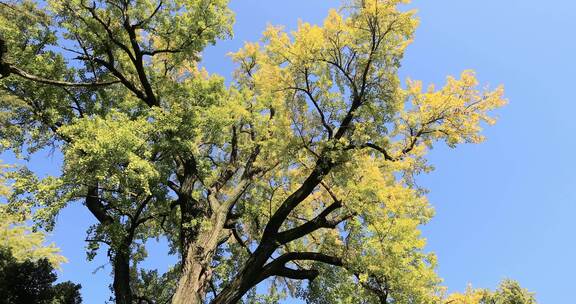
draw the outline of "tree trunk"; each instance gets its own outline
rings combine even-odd
[[[114,278],[113,285],[116,304],[132,304],[132,292],[130,286],[130,275],[129,264],[130,260],[129,255],[127,250],[119,250],[114,257],[113,263],[114,271]]]
[[[265,254],[260,255],[258,254],[248,260],[245,266],[232,282],[223,289],[211,302],[211,304],[231,304],[239,302],[244,295],[266,277],[262,277],[262,268],[259,264],[265,264],[262,261]],[[188,275],[183,275],[180,280],[177,291],[173,299],[173,304],[202,304],[206,294],[206,288],[209,283],[211,278],[211,274],[210,270],[203,270],[201,264],[197,263],[192,265],[187,272]]]
[[[206,294],[206,290],[210,280],[211,274],[199,261],[189,261],[183,271],[183,272],[178,284],[177,290],[173,297],[172,302],[174,304],[202,304]]]
[[[226,217],[226,212],[215,212],[210,219],[211,227],[205,228],[201,228],[197,240],[187,246],[187,252],[181,276],[175,293],[172,299],[172,304],[202,304],[212,278],[211,264],[220,240]]]
[[[211,217],[212,228],[208,231],[202,231],[197,241],[188,246],[187,255],[184,268],[175,294],[172,299],[172,304],[200,304],[204,301],[208,287],[212,278],[211,263],[223,230],[226,216],[226,212],[221,211],[216,213]],[[244,295],[252,288],[266,278],[263,272],[263,266],[277,247],[275,243],[267,242],[260,245],[247,261],[242,269],[236,276],[233,281],[222,290],[211,302],[211,304],[233,304],[239,302]]]

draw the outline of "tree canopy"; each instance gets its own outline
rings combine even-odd
[[[285,295],[304,298],[313,303],[434,303],[445,301],[433,253],[426,252],[419,227],[430,220],[434,212],[414,177],[433,168],[426,161],[426,152],[439,141],[455,148],[458,144],[483,142],[482,127],[496,122],[489,112],[505,104],[502,87],[490,88],[480,86],[473,71],[465,71],[439,87],[412,80],[401,82],[397,71],[418,23],[414,11],[402,10],[400,0],[355,0],[345,2],[339,10],[331,10],[321,26],[303,22],[291,33],[270,25],[259,42],[249,43],[231,56],[237,67],[232,84],[200,67],[199,58],[205,46],[230,36],[234,18],[225,0],[51,0],[42,5],[30,0],[0,2],[0,90],[0,147],[25,158],[42,149],[55,149],[63,155],[63,164],[57,175],[40,178],[24,166],[6,173],[12,188],[7,205],[12,213],[33,209],[37,226],[51,230],[59,212],[69,204],[83,204],[98,222],[88,230],[89,258],[103,245],[109,251],[116,303],[250,303],[273,303]],[[139,266],[146,254],[145,240],[165,236],[181,260],[165,275]],[[269,292],[260,295],[254,287],[265,280]]]

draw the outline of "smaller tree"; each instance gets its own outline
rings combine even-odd
[[[464,294],[457,293],[449,296],[445,303],[446,304],[535,304],[537,303],[533,293],[522,287],[520,285],[517,281],[507,279],[501,282],[498,288],[493,292],[487,289],[474,289],[469,287]]]
[[[72,283],[68,281],[54,285],[53,284],[58,278],[50,261],[45,258],[36,261],[28,260],[20,262],[14,257],[9,249],[4,248],[0,250],[0,296],[0,304],[21,304],[26,303],[49,304],[77,304],[82,303],[80,292],[81,285]]]
[[[82,286],[68,281],[54,285],[52,284],[58,279],[53,267],[59,267],[61,263],[67,260],[59,254],[59,249],[53,244],[45,245],[45,234],[41,231],[37,231],[27,224],[27,220],[31,217],[30,210],[26,209],[18,210],[10,210],[8,205],[0,205],[0,304],[19,304],[23,303],[48,304],[78,304],[82,302],[79,290]],[[11,192],[11,188],[7,183],[9,166],[0,163],[0,201],[6,198]]]

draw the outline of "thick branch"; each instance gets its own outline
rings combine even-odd
[[[262,237],[262,243],[271,240],[277,233],[287,217],[299,204],[307,198],[321,181],[324,175],[328,173],[333,165],[324,158],[320,158],[317,162],[315,167],[312,172],[300,187],[287,198],[285,200],[272,216],[267,224]]]
[[[286,267],[278,267],[280,268],[276,269],[273,275],[287,278],[297,280],[307,280],[312,281],[319,275],[319,271],[315,269],[294,269]]]
[[[364,143],[366,144],[358,145],[350,145],[345,149],[348,150],[360,148],[361,149],[366,148],[370,148],[375,150],[379,152],[383,155],[386,160],[391,161],[395,161],[399,158],[395,158],[390,155],[387,150],[373,143]]]
[[[317,162],[312,172],[300,187],[287,198],[273,215],[270,220],[264,231],[263,237],[263,241],[273,237],[277,232],[289,214],[303,201],[310,195],[315,188],[322,180],[325,175],[329,173],[335,164],[330,161],[325,157],[320,157]],[[334,136],[333,140],[337,140],[343,137],[351,126],[355,111],[362,105],[363,95],[358,96],[354,96],[351,106],[341,123],[339,128]]]
[[[327,219],[327,216],[342,206],[341,202],[335,202],[326,208],[318,215],[313,219],[297,227],[278,233],[276,239],[280,244],[284,244],[302,237],[312,232],[321,228],[335,228],[339,222]]]
[[[105,225],[113,223],[113,218],[107,213],[104,207],[101,203],[99,197],[98,190],[98,186],[93,186],[88,188],[88,192],[86,198],[86,205],[89,210],[97,219],[101,223]]]
[[[314,280],[318,275],[318,271],[313,269],[308,270],[304,269],[297,270],[286,267],[286,264],[290,262],[302,260],[315,261],[337,266],[342,266],[343,262],[340,258],[331,256],[325,254],[313,252],[290,252],[282,255],[264,267],[259,281],[263,280],[271,276],[281,276],[293,279],[305,279]]]
[[[124,25],[125,30],[127,31],[129,36],[131,45],[136,57],[134,64],[141,84],[144,89],[146,96],[146,103],[150,106],[159,106],[159,103],[154,93],[151,85],[146,74],[144,67],[143,58],[143,54],[137,40],[137,35],[135,31],[135,27],[131,26],[128,20],[125,20]]]
[[[98,58],[93,58],[82,56],[75,58],[81,60],[93,61],[103,66],[111,72],[125,87],[131,91],[140,99],[144,101],[146,100],[146,96],[115,67],[114,68],[113,54],[109,49],[108,54],[110,61],[106,61],[102,59]]]

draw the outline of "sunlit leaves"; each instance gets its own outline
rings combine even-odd
[[[481,126],[495,122],[487,113],[505,104],[502,87],[495,90],[479,89],[473,71],[464,71],[459,79],[449,77],[444,88],[423,90],[420,82],[409,81],[404,88],[397,77],[397,70],[406,47],[411,41],[417,22],[412,11],[405,12],[398,9],[399,1],[352,1],[340,11],[332,10],[321,26],[300,22],[294,32],[286,34],[281,27],[269,26],[261,43],[249,43],[231,57],[239,64],[236,76],[238,86],[259,101],[274,103],[293,109],[289,115],[292,136],[301,147],[295,158],[287,162],[288,166],[251,194],[250,203],[262,202],[257,210],[249,215],[256,223],[247,220],[245,225],[257,239],[259,222],[264,222],[280,203],[302,183],[321,154],[337,164],[325,178],[323,185],[295,209],[285,225],[285,229],[293,228],[316,216],[337,199],[344,207],[330,218],[353,216],[334,231],[319,230],[286,245],[285,251],[319,251],[343,257],[346,270],[327,270],[312,286],[309,297],[314,297],[314,288],[326,284],[338,284],[338,294],[345,290],[352,294],[359,290],[345,285],[363,283],[372,293],[367,298],[367,303],[382,296],[395,303],[436,303],[440,297],[439,280],[435,273],[435,256],[423,252],[425,241],[420,235],[419,226],[426,223],[434,214],[421,189],[415,187],[413,175],[431,170],[424,157],[428,149],[437,141],[444,141],[451,147],[461,143],[477,143],[482,141]],[[340,124],[347,115],[353,115],[352,126],[343,133]],[[355,300],[342,293],[331,301],[346,303]],[[315,302],[323,303],[320,287]],[[298,267],[310,266],[302,261]]]
[[[54,243],[46,245],[45,236],[43,232],[33,230],[26,221],[30,220],[30,213],[13,214],[7,210],[6,205],[0,205],[0,246],[9,249],[17,260],[21,261],[28,260],[37,260],[47,258],[54,267],[59,267],[61,263],[68,261],[64,257],[60,255],[60,249],[56,247]]]
[[[533,293],[521,287],[518,282],[507,279],[501,282],[495,291],[491,291],[487,289],[474,289],[469,285],[464,293],[455,293],[450,295],[443,303],[448,304],[452,303],[453,304],[536,304],[536,300]]]
[[[448,145],[453,147],[457,144],[466,142],[479,143],[484,139],[479,133],[481,129],[481,123],[494,124],[495,120],[488,115],[488,111],[502,106],[507,102],[503,97],[503,88],[499,87],[493,91],[479,89],[477,81],[473,71],[464,71],[459,80],[448,76],[446,85],[441,90],[435,90],[434,86],[429,86],[427,90],[423,91],[421,82],[409,81],[405,95],[409,102],[405,110],[398,119],[395,135],[403,133],[406,138],[413,138],[417,133],[424,138],[423,142],[439,139],[445,140]]]
[[[159,176],[154,167],[145,160],[151,157],[150,142],[146,139],[150,134],[150,126],[146,120],[130,120],[127,116],[120,113],[113,113],[103,118],[98,117],[82,119],[71,125],[62,128],[60,132],[72,140],[73,144],[65,150],[67,173],[73,176],[91,176],[92,180],[84,180],[85,184],[98,181],[106,181],[105,187],[115,188],[119,185],[127,191],[139,191],[150,192],[150,187],[148,183]]]
[[[35,220],[50,229],[59,211],[68,204],[82,201],[99,221],[89,229],[89,259],[105,244],[110,247],[110,257],[130,255],[134,285],[145,294],[161,293],[157,285],[175,286],[174,273],[137,272],[138,263],[146,257],[145,243],[148,238],[167,236],[173,251],[206,250],[202,265],[213,278],[215,292],[224,288],[241,271],[258,245],[273,248],[263,262],[268,263],[286,253],[313,253],[333,257],[341,267],[327,266],[311,258],[285,264],[295,271],[307,270],[306,277],[317,281],[301,285],[283,277],[275,277],[268,295],[248,294],[252,303],[273,303],[286,296],[299,294],[314,303],[438,303],[441,296],[434,255],[426,252],[420,226],[428,222],[434,213],[422,190],[415,182],[415,176],[433,169],[426,161],[427,151],[440,141],[450,146],[482,142],[481,128],[495,121],[489,112],[505,104],[502,88],[480,88],[473,72],[465,70],[459,78],[449,77],[444,87],[423,89],[420,81],[401,82],[397,73],[406,48],[412,41],[418,22],[413,11],[405,11],[398,0],[350,0],[340,10],[331,10],[320,26],[301,21],[292,33],[278,26],[269,26],[259,43],[248,43],[231,57],[237,65],[232,84],[227,86],[223,78],[199,68],[200,53],[206,45],[231,35],[232,15],[225,0],[113,1],[52,0],[44,13],[28,1],[13,5],[21,10],[14,14],[33,25],[27,33],[9,23],[4,10],[0,24],[10,42],[11,60],[32,72],[56,79],[87,82],[115,79],[113,86],[68,89],[43,85],[12,77],[4,79],[0,119],[1,148],[18,152],[25,147],[32,151],[51,145],[63,154],[64,164],[58,176],[39,178],[24,167],[6,176],[13,182],[9,205],[12,211],[35,210]],[[209,239],[217,248],[205,248],[192,242]],[[324,297],[322,285],[331,285],[331,296]],[[30,17],[20,9],[26,7],[37,17]],[[16,50],[28,37],[32,43]],[[54,51],[60,46],[66,46],[61,53]]]

